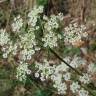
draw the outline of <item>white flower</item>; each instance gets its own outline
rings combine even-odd
[[[45,79],[42,75],[40,78],[41,81],[45,81]]]
[[[60,15],[55,16],[57,15],[51,15],[49,18],[44,15],[43,18],[45,22],[44,23],[44,29],[43,27],[44,31],[44,38],[43,36],[42,40],[44,43],[44,47],[48,47],[52,48],[57,46],[58,39],[59,40],[62,38],[61,35],[56,32],[56,31],[59,27],[59,21],[61,20],[57,20],[60,18],[57,16],[61,15],[59,14]]]
[[[20,62],[20,63],[17,68],[16,72],[16,76],[19,81],[21,81],[25,82],[27,77],[26,76],[26,75],[31,73],[31,72],[28,68],[28,64],[26,63]]]
[[[22,29],[23,24],[23,20],[20,16],[20,15],[16,17],[15,17],[13,22],[12,25],[12,30],[15,32],[20,32],[21,27]]]
[[[82,24],[81,25],[80,27],[82,31],[85,30],[86,30],[86,26]]]
[[[1,29],[0,32],[0,46],[5,46],[3,45],[8,44],[9,40],[10,42],[9,36],[7,32],[5,32],[6,30],[5,29]]]
[[[22,50],[20,53],[20,59],[23,60],[30,60],[32,55],[36,52],[35,51],[31,49],[29,50],[25,49],[26,50]]]
[[[28,19],[29,17],[28,22],[28,24],[32,26],[32,27],[36,26],[37,20],[39,17],[39,13],[42,13],[43,11],[43,6],[38,6],[40,7],[34,6],[33,10],[31,10],[28,14]]]
[[[80,84],[79,86],[78,82],[72,82],[72,84],[70,86],[70,90],[74,93],[78,92],[80,88]]]
[[[85,65],[86,64],[86,60],[84,60],[84,59],[80,57],[75,55],[73,59],[70,63],[71,66],[75,68],[82,66],[80,65]]]
[[[52,81],[56,84],[54,85],[60,85],[58,84],[62,83],[62,74],[58,74],[60,73],[51,75],[51,77]]]
[[[90,82],[90,77],[91,79],[90,74],[89,76],[86,72],[85,75],[84,73],[82,77],[81,75],[79,79],[82,83],[86,84],[89,84]]]
[[[88,33],[84,30],[86,30],[86,26],[82,24],[80,25],[76,24],[78,23],[72,23],[74,24],[69,24],[69,26],[65,27],[65,31],[64,34],[65,40],[64,38],[65,43],[68,43],[74,45],[76,44],[76,42],[80,41],[81,43],[82,39],[82,38],[86,38],[88,35]]]
[[[33,55],[34,55],[36,51],[40,50],[39,46],[38,48],[37,46],[35,38],[35,34],[34,34],[33,30],[29,29],[28,32],[29,33],[27,33],[22,36],[20,34],[20,38],[21,40],[19,44],[19,47],[20,45],[21,49],[24,49],[20,51],[20,56],[19,56],[21,60],[25,60],[23,61],[28,60],[30,60],[32,56]]]
[[[36,26],[36,30],[37,30],[41,27],[38,26]]]
[[[79,26],[77,25],[79,24],[75,23],[72,25],[76,28]]]
[[[78,94],[80,95],[78,96],[89,96],[89,92],[83,89],[79,90]]]
[[[55,72],[55,73],[66,72],[69,68],[65,63],[61,62],[61,64],[56,67]]]
[[[32,26],[32,27],[36,26],[37,20],[37,16],[32,16],[31,14],[31,17],[29,19],[28,24]]]
[[[64,18],[63,13],[59,13],[57,16],[57,17],[61,22]]]
[[[45,15],[42,17],[44,18],[42,19],[47,21],[48,19],[49,18]]]
[[[70,65],[75,68],[79,67],[78,61],[78,57],[76,55],[71,62]]]
[[[44,16],[44,19],[47,20],[47,21],[44,26],[45,30],[50,31],[53,29],[58,29],[59,28],[58,19],[57,21],[57,16],[53,15],[51,15],[49,19]]]
[[[31,29],[27,31],[30,32],[23,35],[21,35],[19,36],[21,40],[21,42],[20,42],[23,48],[25,49],[26,47],[26,49],[31,48],[36,45],[35,35],[34,32],[31,32]]]
[[[35,74],[36,79],[37,78],[39,77],[39,73],[37,71]]]
[[[41,81],[45,81],[47,79],[51,79],[54,84],[53,83],[53,87],[57,89],[58,90],[58,94],[66,94],[67,86],[63,81],[62,83],[63,78],[62,80],[63,77],[61,76],[63,76],[61,72],[64,71],[68,70],[65,68],[69,68],[64,64],[63,63],[60,65],[55,66],[57,65],[55,65],[51,66],[50,63],[50,61],[47,61],[45,58],[43,62],[44,63],[36,63],[36,66],[34,67],[38,68],[37,72],[36,73],[37,76],[35,77],[39,77],[38,76],[39,71],[41,75],[40,74],[40,79]],[[66,76],[67,79],[71,78],[70,77],[68,73],[68,77]]]
[[[51,73],[52,75],[54,71],[54,66],[50,66],[49,62],[45,59],[44,59],[43,63],[40,63],[36,62],[36,66],[34,67],[38,68],[38,72],[40,72],[43,79],[45,76],[46,79],[50,77]]]
[[[58,94],[66,94],[67,86],[65,83],[61,83],[56,86],[56,87],[58,91]]]
[[[44,43],[44,47],[48,47],[52,48],[57,46],[57,40],[58,42],[57,37],[53,32],[49,31],[51,32],[45,34],[45,35],[42,39],[42,40]]]
[[[92,63],[88,65],[88,72],[91,73],[95,73],[96,71],[96,69],[95,64]]]
[[[38,10],[38,13],[43,13],[43,12],[44,7],[43,6],[39,6],[37,10]]]
[[[2,49],[3,54],[3,58],[7,58],[10,53],[11,55],[15,56],[17,52],[17,44],[13,44],[11,41],[6,45],[8,46],[4,46]]]
[[[68,63],[70,63],[71,59],[71,57],[69,56],[67,56],[63,59]]]
[[[57,36],[58,36],[58,39],[62,39],[62,37],[59,33]]]
[[[8,56],[8,54],[7,53],[3,53],[3,58],[7,58]]]
[[[66,79],[66,81],[70,80],[71,76],[71,74],[69,73],[67,73],[63,75],[65,81]]]

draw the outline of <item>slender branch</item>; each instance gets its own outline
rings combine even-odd
[[[59,56],[55,51],[50,48],[50,51],[60,60],[66,64],[66,65],[77,73],[79,73],[77,74],[83,76],[83,74],[79,72],[79,71],[74,68],[64,60],[63,61],[62,57]]]

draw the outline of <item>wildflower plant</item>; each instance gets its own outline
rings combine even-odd
[[[43,6],[35,6],[33,9],[26,12],[26,17],[25,15],[26,20],[19,14],[18,16],[14,18],[11,24],[11,29],[12,29],[10,33],[6,31],[6,27],[5,29],[0,29],[0,52],[2,56],[2,59],[9,61],[10,57],[16,63],[21,62],[17,65],[16,70],[16,79],[22,82],[26,82],[28,78],[27,75],[30,75],[30,78],[33,80],[32,78],[36,78],[34,79],[45,83],[49,81],[51,84],[52,88],[56,91],[55,93],[60,95],[69,96],[68,94],[72,92],[72,96],[91,96],[91,95],[95,96],[91,93],[90,92],[90,88],[87,86],[91,84],[89,83],[93,83],[93,77],[96,71],[95,64],[94,62],[89,62],[78,54],[74,54],[74,56],[70,56],[67,54],[64,55],[64,47],[62,53],[60,53],[61,56],[58,55],[59,52],[55,52],[54,50],[58,50],[60,45],[68,47],[69,45],[73,47],[77,47],[75,45],[79,42],[83,41],[83,40],[88,38],[88,35],[86,25],[77,23],[69,24],[68,26],[64,27],[63,23],[64,21],[64,17],[62,13],[56,14],[58,15],[53,15],[47,16],[43,14]],[[39,57],[39,52],[43,51],[43,55],[45,56],[40,55],[40,57],[35,58],[35,57],[37,53]],[[33,69],[29,68],[34,62],[34,66],[35,65]],[[46,50],[49,50],[51,54],[47,54]],[[12,34],[17,38],[12,38],[11,34]],[[53,59],[55,56],[55,60]],[[50,61],[54,60],[53,61],[53,62]]]

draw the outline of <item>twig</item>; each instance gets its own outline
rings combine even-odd
[[[60,60],[66,64],[66,65],[77,73],[79,73],[77,74],[83,76],[83,74],[79,72],[79,71],[74,68],[64,60],[63,61],[62,57],[59,56],[55,51],[50,48],[50,51]]]

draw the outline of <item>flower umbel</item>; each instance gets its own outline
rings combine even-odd
[[[20,81],[25,82],[26,81],[27,75],[31,73],[31,70],[28,69],[28,63],[26,63],[20,62],[20,63],[17,68],[16,73],[16,78]]]

